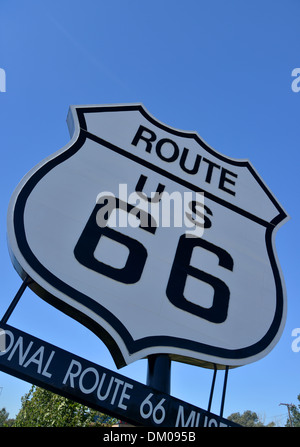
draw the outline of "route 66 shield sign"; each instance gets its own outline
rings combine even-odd
[[[278,341],[284,327],[286,312],[286,300],[283,280],[274,245],[275,233],[289,217],[248,160],[234,160],[217,152],[206,144],[197,134],[173,129],[153,118],[141,104],[104,106],[71,106],[67,119],[72,139],[66,146],[33,168],[22,180],[13,194],[8,211],[8,241],[13,264],[21,276],[29,275],[34,281],[30,287],[45,300],[84,324],[100,336],[109,348],[118,367],[157,353],[167,353],[172,359],[207,367],[240,366],[257,360],[266,355]]]

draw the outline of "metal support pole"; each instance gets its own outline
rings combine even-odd
[[[27,286],[32,282],[31,278],[27,275],[24,280],[17,293],[14,298],[10,304],[3,317],[2,318],[0,323],[4,324],[7,323],[8,320],[15,308],[19,301]]]
[[[157,390],[165,393],[170,394],[171,362],[170,357],[166,354],[155,354],[148,357],[147,385]]]
[[[212,383],[210,395],[208,407],[208,408],[207,412],[208,410],[210,413],[212,401],[214,390],[216,378],[217,372],[217,368],[215,364],[214,365],[214,371]]]
[[[228,373],[229,368],[230,367],[226,366],[225,373],[223,389],[222,398],[220,413],[220,416],[223,417],[224,404],[225,400],[226,389],[227,385]]]

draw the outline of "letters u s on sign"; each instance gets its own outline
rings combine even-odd
[[[140,104],[103,106],[71,106],[67,119],[72,139],[66,146],[33,168],[22,180],[13,194],[8,211],[8,238],[12,260],[16,269],[23,278],[27,273],[35,282],[29,286],[41,297],[90,328],[102,338],[110,350],[118,367],[156,353],[168,353],[172,359],[209,367],[215,364],[236,367],[258,360],[269,352],[280,338],[286,318],[286,299],[283,279],[274,244],[275,233],[289,217],[248,160],[234,160],[215,151],[196,134],[173,129],[157,121]],[[162,225],[154,211],[167,198],[187,196],[189,200],[183,211],[184,218],[194,225],[194,231],[187,232],[183,225]],[[127,225],[115,215],[132,218],[135,224]],[[137,193],[140,200],[133,202],[131,193]],[[99,216],[106,216],[105,225],[99,223]],[[120,185],[126,186],[126,196]]]

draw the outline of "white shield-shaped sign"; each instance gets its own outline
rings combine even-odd
[[[148,113],[143,106],[134,104],[107,106],[74,106],[70,108],[68,123],[72,138],[68,145],[32,169],[19,184],[11,200],[8,216],[8,237],[11,256],[15,267],[22,277],[28,275],[35,281],[30,287],[45,300],[84,324],[100,336],[110,350],[118,367],[157,353],[168,353],[172,359],[209,367],[216,365],[240,366],[260,359],[272,349],[282,333],[286,314],[286,300],[282,276],[274,247],[275,232],[289,217],[248,161],[231,159],[213,150],[196,134],[173,129],[159,122]]]

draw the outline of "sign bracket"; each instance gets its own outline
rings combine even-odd
[[[226,366],[225,369],[224,383],[223,384],[222,397],[220,411],[220,417],[223,417],[223,415],[225,400],[227,385],[228,376],[229,366]],[[207,411],[210,412],[211,411],[211,407],[214,391],[215,384],[217,372],[217,366],[218,365],[214,364],[214,371],[211,388],[209,400],[208,407]]]
[[[217,367],[215,363],[214,365],[214,371],[212,383],[211,388],[210,394],[208,407],[207,411],[209,411],[210,413],[211,407],[213,396],[215,384],[217,372]]]
[[[225,398],[227,385],[228,375],[229,367],[227,364],[225,371],[224,381],[223,388],[222,398],[220,412],[220,417],[223,417],[223,412],[224,408]]]
[[[0,322],[2,324],[6,324],[11,315],[15,309],[21,297],[29,284],[30,284],[34,281],[27,275],[26,276],[18,291],[7,309]]]

